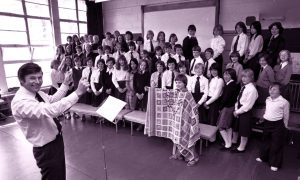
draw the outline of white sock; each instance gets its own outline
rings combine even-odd
[[[237,149],[240,151],[244,151],[247,144],[248,138],[249,137],[245,137],[241,136],[241,141],[239,147]]]
[[[238,137],[238,132],[233,131],[232,138],[232,143],[237,143]]]
[[[225,143],[225,147],[228,148],[229,148],[228,135],[226,131],[227,130],[224,130],[220,131],[220,133]]]
[[[227,134],[227,138],[229,147],[233,146],[232,145],[232,129],[230,128],[226,130]]]

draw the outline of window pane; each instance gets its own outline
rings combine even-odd
[[[43,73],[50,73],[51,72],[51,68],[50,67],[51,61],[37,61],[39,62],[35,61],[34,63],[38,64],[42,69]],[[45,75],[44,76],[45,78]]]
[[[49,6],[47,5],[42,5],[25,2],[27,3],[24,5],[26,5],[27,15],[42,17],[50,17],[49,10]]]
[[[78,32],[77,23],[65,22],[60,22],[61,33],[73,33],[77,34]]]
[[[26,31],[25,20],[24,18],[15,17],[5,16],[0,16],[0,30],[13,30],[22,31]]]
[[[22,4],[22,2],[18,0],[0,0],[0,12],[4,12],[18,14],[24,14]]]
[[[87,19],[87,16],[85,11],[78,11],[79,21],[85,21],[86,23]]]
[[[48,4],[48,0],[26,0],[24,1],[31,2],[41,4],[49,5]]]
[[[8,88],[19,87],[20,87],[20,83],[18,79],[18,77],[8,77],[10,78],[6,78],[6,80]]]
[[[76,20],[77,20],[76,11],[76,10],[67,9],[61,8],[59,8],[59,18],[61,19]]]
[[[4,64],[5,73],[5,77],[15,77],[17,76],[17,72],[20,67],[24,64],[26,63],[24,62],[25,63],[20,63],[8,64]]]
[[[79,26],[80,34],[87,34],[87,24],[79,23]]]
[[[76,7],[75,0],[58,0],[58,7],[62,7],[72,9],[76,9]]]
[[[30,40],[31,44],[38,45],[49,45],[53,44],[52,31],[50,20],[36,19],[28,19],[28,21]]]
[[[33,59],[50,59],[52,60],[54,56],[55,53],[52,47],[48,46],[50,47],[36,47],[32,48],[33,50]]]
[[[78,0],[78,10],[88,11],[87,10],[85,0]]]
[[[67,41],[67,36],[73,36],[74,34],[78,34],[76,33],[62,33],[61,36],[61,40],[62,44],[65,44]]]
[[[0,44],[17,44],[24,45],[28,44],[27,37],[27,36],[26,32],[22,32],[6,31],[0,31]]]
[[[3,60],[6,61],[24,60],[31,60],[31,56],[30,49],[29,47],[10,48],[11,47],[4,47],[2,48],[3,52]]]

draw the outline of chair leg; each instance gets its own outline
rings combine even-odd
[[[133,134],[133,122],[131,122],[131,137]]]
[[[203,142],[201,138],[200,141],[200,146],[199,151],[199,155],[202,155]]]
[[[175,155],[177,147],[173,142],[172,155]]]
[[[116,119],[115,121],[115,125],[116,133],[118,133],[118,122],[120,121]]]

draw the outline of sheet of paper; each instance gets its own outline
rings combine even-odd
[[[126,104],[127,103],[123,101],[111,96],[109,96],[99,108],[96,112],[101,116],[108,120],[112,122],[114,122],[115,119],[119,112],[123,109]]]

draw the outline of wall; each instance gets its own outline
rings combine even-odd
[[[225,30],[233,30],[236,22],[241,21],[245,21],[246,16],[254,16],[262,18],[285,17],[285,19],[282,23],[285,28],[293,28],[300,27],[300,13],[299,9],[300,1],[298,0],[220,0],[220,24],[222,24]],[[103,3],[104,28],[104,32],[118,30],[123,34],[126,30],[130,30],[135,33],[142,33],[142,15],[141,6],[144,5],[163,4],[170,3],[185,2],[182,0],[116,0],[111,0],[111,1]],[[274,20],[261,20],[263,28],[267,28],[270,23],[279,20]],[[196,0],[184,0],[187,2]]]

